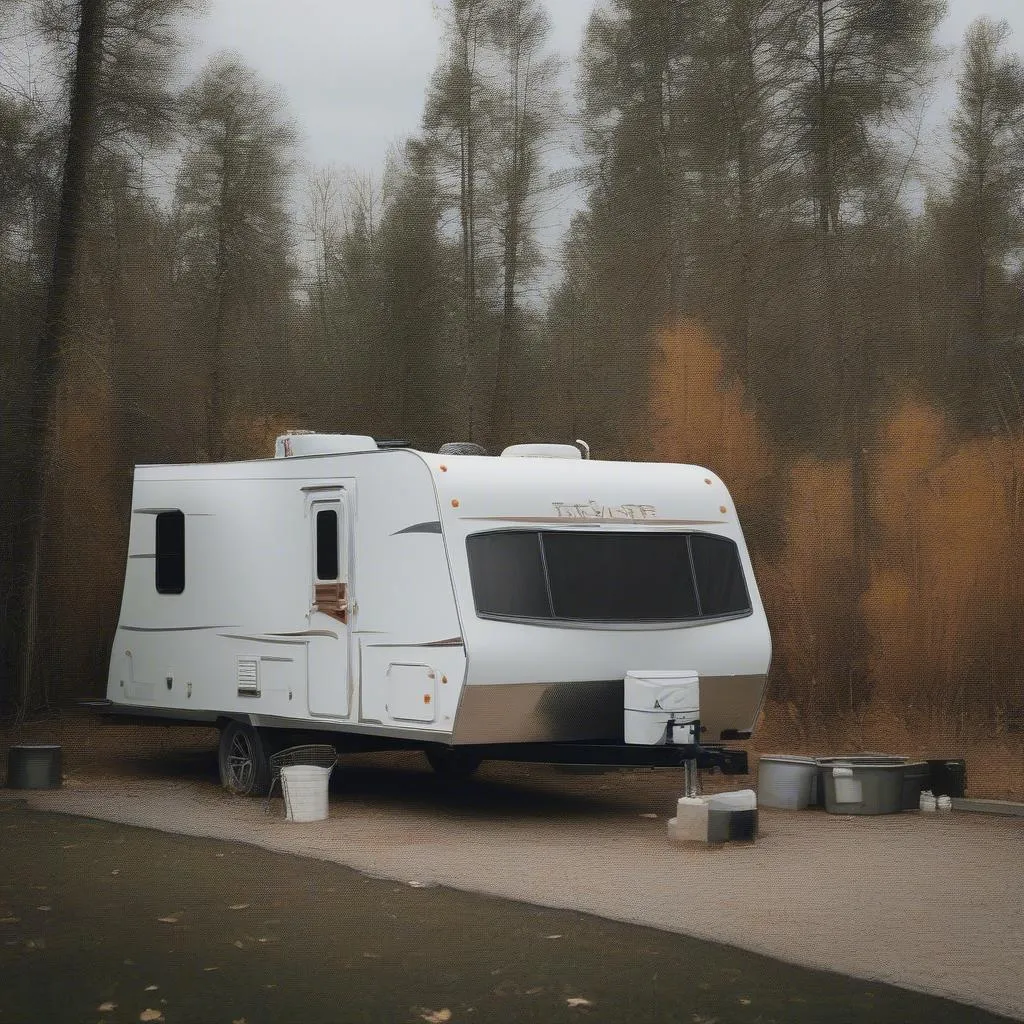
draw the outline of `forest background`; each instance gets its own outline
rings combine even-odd
[[[394,146],[382,175],[306,164],[285,96],[233,53],[215,54],[192,76],[184,40],[202,12],[193,0],[3,0],[0,24],[0,712],[28,714],[102,691],[123,576],[133,464],[269,456],[276,433],[297,427],[405,438],[428,450],[450,440],[477,441],[495,452],[508,442],[586,438],[596,457],[694,462],[715,469],[734,492],[776,644],[762,734],[806,748],[843,741],[876,748],[890,741],[947,754],[980,744],[990,764],[1016,764],[1024,792],[1024,545],[1024,68],[1007,24],[983,18],[973,21],[956,53],[956,90],[939,86],[952,55],[937,44],[940,0],[606,0],[596,3],[574,62],[575,94],[565,92],[566,61],[552,50],[550,20],[541,0],[447,0],[437,8],[442,57],[424,89],[421,129]],[[541,234],[567,185],[584,198],[550,260]],[[943,145],[932,145],[925,121],[939,119]]]

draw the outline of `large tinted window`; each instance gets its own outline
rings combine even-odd
[[[162,594],[180,594],[184,591],[185,581],[185,543],[184,516],[181,511],[169,511],[156,514],[155,573],[155,589]]]
[[[616,621],[665,620],[690,618],[699,614],[687,550],[686,536],[679,534],[649,534],[549,532],[542,535],[555,618]]]
[[[550,603],[544,576],[539,536],[536,532],[498,532],[473,535],[468,538],[467,549],[475,602],[477,611],[485,614],[540,618],[551,618]]]
[[[734,543],[724,538],[700,534],[690,537],[690,543],[702,614],[706,616],[712,616],[735,613],[748,610],[750,606],[737,549]]]
[[[750,610],[736,545],[727,539],[703,535],[582,531],[508,531],[470,535],[466,546],[477,613],[522,618],[619,622],[672,621],[736,613]]]

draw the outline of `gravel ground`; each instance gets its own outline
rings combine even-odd
[[[369,876],[338,865],[243,845],[33,810],[0,797],[3,870],[0,881],[0,1022],[62,1024],[310,1024],[445,1024],[572,1024],[586,1018],[604,1024],[818,1024],[1009,1024],[1010,1019],[970,1006],[892,986],[809,969],[684,935],[438,886],[417,887]]]
[[[880,817],[837,817],[818,812],[762,811],[757,842],[696,849],[670,844],[665,831],[680,785],[673,773],[632,772],[590,775],[539,767],[485,765],[479,778],[456,789],[426,772],[417,758],[356,759],[335,771],[329,820],[302,825],[285,822],[280,799],[266,813],[262,801],[229,797],[212,781],[210,755],[169,753],[133,768],[140,777],[71,776],[61,791],[21,793],[35,807],[190,835],[230,840],[347,865],[374,876],[486,893],[711,939],[794,963],[940,995],[1024,1020],[1024,990],[1020,978],[1024,939],[1024,882],[1020,870],[1024,820],[977,815],[922,815],[916,812]]]

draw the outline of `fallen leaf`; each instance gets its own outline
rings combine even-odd
[[[180,920],[181,916],[181,912],[175,912],[174,914],[163,917],[159,917],[157,920],[162,923],[177,924]]]
[[[375,959],[379,959],[381,954],[375,953],[367,952],[363,952],[362,955],[364,958]]]
[[[80,845],[78,844],[69,844],[61,846],[63,850],[68,850],[76,848]]]
[[[421,1019],[428,1022],[428,1024],[445,1024],[452,1019],[452,1012],[447,1007],[436,1011],[427,1011],[421,1014]]]
[[[640,813],[640,817],[648,819],[655,819],[659,816],[655,813]]]
[[[561,934],[552,934],[543,937],[546,939],[553,940],[562,938],[564,936]]]
[[[218,858],[222,858],[226,855],[223,853],[215,853],[214,856]]]
[[[9,916],[0,918],[0,924],[12,924],[20,922],[20,918],[15,916]]]
[[[421,888],[428,887],[428,883],[423,882],[415,880],[413,880],[408,883],[411,887]]]
[[[156,991],[158,990],[158,986],[154,984],[155,985],[150,985],[146,987],[144,991],[148,992],[152,991]]]
[[[139,1020],[143,1022],[155,1022],[164,1020],[163,1013],[157,1009],[146,1008],[140,1015]]]
[[[42,949],[46,948],[46,944],[44,938],[34,939],[27,940],[26,945],[28,949]]]
[[[743,1005],[749,1005],[751,1004],[751,1000],[747,998],[741,998],[743,997],[739,998],[739,1002]]]
[[[250,904],[246,903],[236,904],[228,906],[230,910],[235,911],[243,910],[249,908]]]
[[[571,997],[566,999],[567,1005],[571,1008],[579,1008],[590,1007],[594,1005],[592,1001],[582,997]]]
[[[244,949],[245,948],[243,942],[239,940],[235,940],[233,944],[236,947],[240,949]]]
[[[533,995],[538,994],[544,991],[543,987],[536,987],[526,990],[524,994],[529,995]]]
[[[47,906],[43,905],[45,906],[39,906],[38,905],[37,910],[45,912],[53,910],[51,906]]]
[[[114,869],[111,871],[111,875],[115,876],[119,874],[120,873],[120,869]]]
[[[247,1024],[247,1019],[243,1017],[241,1018],[233,1019],[232,1024]]]
[[[214,972],[219,970],[219,966],[208,966],[203,968],[204,972]]]
[[[97,1012],[111,1012],[117,1008],[117,1004],[110,1002],[104,1002],[97,1007]]]

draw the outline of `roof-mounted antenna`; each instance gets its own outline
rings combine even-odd
[[[576,439],[574,443],[580,448],[584,459],[590,459],[590,446],[584,440]]]

